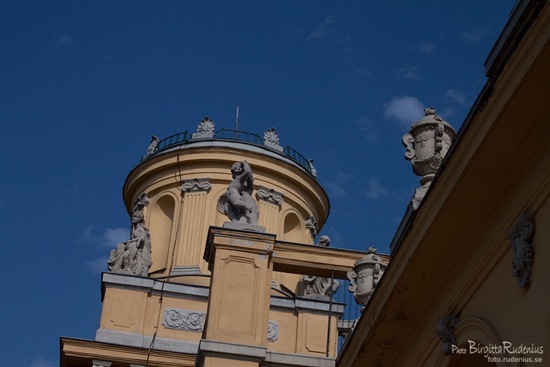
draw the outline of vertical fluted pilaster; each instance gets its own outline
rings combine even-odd
[[[199,272],[202,261],[202,245],[206,242],[207,228],[205,222],[207,195],[211,187],[209,178],[194,179],[185,181],[181,188],[183,196],[183,206],[180,230],[180,237],[176,251],[174,273],[186,274]]]
[[[265,227],[268,233],[277,233],[279,226],[279,214],[280,208],[284,201],[283,194],[271,189],[261,186],[257,192],[257,195],[260,215],[258,221],[258,225]]]

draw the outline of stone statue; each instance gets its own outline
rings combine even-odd
[[[317,171],[313,164],[314,160],[315,159],[308,159],[308,165],[311,173],[313,177],[317,178]]]
[[[368,250],[368,254],[361,259],[356,261],[353,268],[347,274],[350,284],[348,289],[354,296],[357,303],[363,306],[367,304],[375,289],[387,266],[387,264],[378,256],[376,248],[370,247]]]
[[[318,233],[318,229],[317,222],[314,216],[312,215],[310,215],[306,220],[304,223],[305,227],[310,230],[311,235],[314,239],[316,237]]]
[[[305,298],[309,298],[321,300],[330,300],[330,297],[338,291],[339,283],[337,280],[333,279],[316,276],[302,275],[301,279],[298,285],[298,290],[297,295]],[[324,235],[319,238],[319,242],[314,246],[328,247],[331,241],[329,237]]]
[[[143,157],[143,159],[145,159],[152,155],[154,153],[157,146],[159,142],[159,138],[156,136],[154,135],[151,137],[151,141],[146,153]]]
[[[222,196],[218,202],[218,210],[229,217],[232,222],[249,223],[247,224],[257,225],[258,217],[258,211],[256,202],[252,196],[253,188],[253,173],[248,163],[245,159],[244,161],[234,163],[231,168],[233,180],[228,186],[226,193]]]
[[[111,250],[108,262],[108,267],[110,272],[136,275],[147,276],[149,269],[152,264],[151,255],[151,241],[149,231],[144,224],[144,217],[143,208],[150,203],[145,192],[135,200],[133,205],[132,228],[129,240],[117,244],[116,249]]]

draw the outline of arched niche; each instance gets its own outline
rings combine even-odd
[[[304,226],[298,214],[294,211],[288,211],[284,214],[283,225],[283,233],[282,240],[284,241],[301,243],[303,240]]]
[[[497,363],[490,361],[482,354],[470,353],[470,343],[475,343],[476,348],[493,345],[502,345],[502,340],[499,335],[490,323],[482,318],[474,317],[469,317],[458,322],[455,328],[455,336],[458,348],[466,350],[466,353],[462,354],[456,353],[450,356],[441,355],[438,360],[437,365],[444,367],[508,367],[512,365],[508,362],[501,362]],[[494,357],[510,357],[509,353],[504,353]]]
[[[151,237],[152,257],[152,265],[150,269],[150,273],[165,270],[168,265],[168,258],[170,251],[170,245],[172,241],[173,224],[175,220],[176,201],[173,195],[169,193],[160,196],[152,206],[149,212],[149,228]]]

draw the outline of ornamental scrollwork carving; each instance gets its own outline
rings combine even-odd
[[[511,243],[514,253],[514,257],[512,265],[513,269],[512,275],[517,278],[521,288],[528,288],[530,284],[533,262],[534,264],[534,251],[532,242],[535,231],[535,225],[534,218],[528,214],[523,214],[516,222],[506,237]]]
[[[456,346],[457,342],[455,334],[455,328],[458,322],[458,315],[448,315],[440,318],[437,322],[437,333],[439,337],[443,343],[442,347],[442,351],[444,355],[452,355],[452,347]]]
[[[185,180],[182,186],[181,187],[182,192],[191,192],[204,191],[209,192],[211,188],[210,178],[195,178],[191,180]]]
[[[195,311],[182,309],[172,308],[168,308],[164,310],[163,325],[167,328],[189,331],[202,332],[206,313],[202,312]]]
[[[284,201],[282,193],[278,192],[273,189],[265,188],[267,187],[260,186],[258,191],[257,192],[257,196],[258,200],[262,200],[268,202],[278,205],[282,205]]]
[[[277,321],[273,320],[269,320],[268,323],[268,333],[267,340],[270,342],[276,342],[279,338],[279,325]]]

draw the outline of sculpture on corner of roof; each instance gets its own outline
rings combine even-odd
[[[152,155],[155,151],[159,142],[159,138],[157,136],[153,135],[152,135],[150,143],[145,154],[142,159],[143,160],[147,158]]]
[[[297,295],[306,298],[322,300],[330,300],[330,297],[338,291],[339,283],[337,280],[318,276],[302,275],[298,286]],[[320,237],[318,243],[314,246],[325,247],[329,247],[331,241],[329,237],[325,235]]]
[[[254,182],[253,175],[251,168],[247,161],[243,161],[234,163],[231,168],[233,180],[229,185],[224,195],[221,196],[218,202],[218,210],[222,213],[228,216],[231,222],[245,223],[253,225],[257,225],[258,219],[258,211],[257,204],[252,195]]]
[[[353,268],[347,272],[347,276],[350,281],[350,284],[348,289],[354,296],[357,303],[363,306],[367,304],[375,289],[387,266],[387,265],[377,253],[376,247],[369,247],[367,255],[356,261]]]
[[[416,175],[421,176],[420,185],[416,190],[412,200],[413,209],[417,209],[422,201],[451,145],[456,133],[450,124],[439,116],[434,108],[431,107],[424,110],[425,116],[420,120],[413,123],[409,132],[403,136],[402,142],[406,149],[405,158],[410,161],[413,171]]]
[[[143,209],[150,203],[146,193],[144,193],[135,199],[133,205],[132,224],[132,228],[129,240],[117,244],[115,249],[111,250],[108,262],[109,272],[135,275],[146,276],[152,264],[151,255],[151,240],[149,231],[145,226]]]

